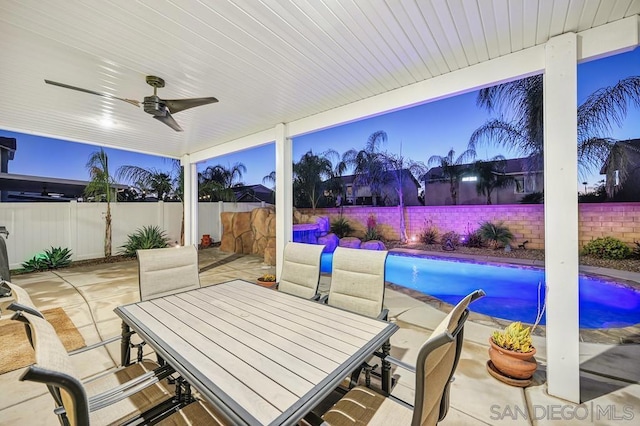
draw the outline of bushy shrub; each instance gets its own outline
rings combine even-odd
[[[482,248],[485,244],[478,229],[473,231],[468,231],[464,238],[463,244],[468,247],[473,248]]]
[[[51,250],[45,250],[45,262],[47,263],[48,269],[55,269],[68,266],[71,262],[71,250],[67,248],[56,247],[58,248],[51,247]]]
[[[382,236],[377,230],[377,223],[375,218],[373,214],[368,217],[367,222],[367,229],[363,238],[362,241],[378,240],[382,241]]]
[[[615,260],[628,258],[631,254],[631,248],[621,241],[612,237],[599,237],[584,245],[582,252],[585,255],[589,255],[603,259],[611,259]]]
[[[514,237],[510,230],[501,222],[494,223],[487,221],[481,223],[478,231],[482,239],[487,242],[496,249],[510,244]]]
[[[524,196],[519,200],[520,204],[540,204],[544,203],[544,193],[542,192],[534,192]]]
[[[636,242],[638,241],[634,242],[635,246],[632,250],[631,258],[632,257],[638,259],[640,259],[640,242]]]
[[[71,249],[58,247],[57,248],[51,247],[51,249],[46,249],[45,252],[36,255],[22,264],[23,269],[27,272],[43,271],[50,269],[56,269],[68,266],[71,262]]]
[[[353,229],[347,220],[342,216],[335,220],[331,224],[331,232],[335,234],[339,238],[343,238],[347,236],[353,232]]]
[[[425,220],[425,225],[423,229],[419,235],[419,239],[422,244],[426,244],[428,245],[432,244],[436,244],[438,240],[439,233],[437,229],[433,224],[431,220]]]
[[[454,248],[458,247],[460,244],[460,234],[454,231],[449,231],[442,235],[440,242],[443,247],[448,244],[448,240],[452,244]]]
[[[145,226],[141,229],[137,229],[133,234],[128,235],[128,239],[124,245],[120,247],[120,254],[125,256],[132,257],[136,255],[136,251],[140,249],[147,249],[164,248],[168,247],[168,243],[170,240],[166,235],[164,231],[157,226]]]

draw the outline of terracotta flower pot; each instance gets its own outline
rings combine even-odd
[[[534,357],[536,351],[535,347],[531,352],[526,353],[516,352],[502,348],[494,343],[492,337],[489,340],[490,345],[489,352],[489,356],[496,369],[503,374],[512,378],[519,379],[530,379],[537,368],[537,362]]]
[[[261,278],[258,278],[256,281],[257,284],[261,286],[271,288],[275,286],[277,282],[273,281],[266,281]]]

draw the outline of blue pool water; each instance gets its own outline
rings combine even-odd
[[[538,284],[544,281],[544,269],[518,266],[487,264],[389,254],[386,264],[386,280],[392,283],[416,290],[452,304],[457,303],[463,296],[480,287],[488,295],[472,304],[471,310],[494,317],[533,323],[537,314]],[[603,279],[581,275],[579,279],[580,313],[580,328],[608,328],[623,327],[640,323],[640,291]],[[322,272],[330,273],[332,265],[332,254],[324,253],[322,259]],[[546,323],[544,316],[540,324]]]

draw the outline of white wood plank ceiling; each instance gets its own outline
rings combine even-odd
[[[640,13],[640,0],[188,0],[0,0],[0,128],[167,156],[177,157],[300,119],[546,42],[550,37],[567,32],[582,31]],[[164,99],[216,96],[221,102],[199,107],[173,115],[185,132],[177,132],[123,102],[44,84],[44,78],[137,101],[154,92],[145,82],[146,74],[163,77],[168,85],[157,93]],[[99,124],[107,116],[114,124],[108,129]]]

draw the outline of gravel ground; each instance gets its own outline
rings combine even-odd
[[[510,252],[506,252],[502,249],[497,250],[489,248],[470,248],[461,246],[456,249],[456,253],[472,254],[473,255],[523,259],[544,260],[544,250],[528,249],[514,249]],[[608,260],[595,258],[591,256],[584,256],[580,255],[580,265],[608,268],[636,272],[640,272],[640,259]],[[404,248],[436,252],[446,253],[439,244],[435,245],[428,245],[416,243],[408,244],[402,244],[398,241],[385,242],[388,249],[395,248]]]

